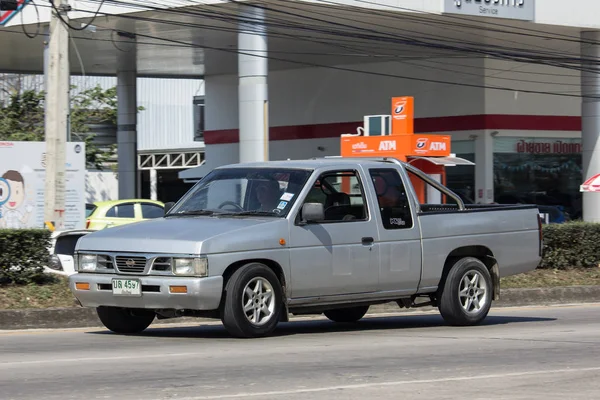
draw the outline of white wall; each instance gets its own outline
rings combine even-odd
[[[581,116],[581,108],[580,89],[580,71],[541,65],[509,62],[507,61],[487,59],[485,63],[487,71],[486,85],[490,86],[514,88],[518,90],[504,91],[490,89],[485,92],[485,113],[490,114],[546,115],[575,116]],[[543,94],[524,93],[527,91],[561,93],[576,96],[572,97]]]
[[[362,121],[365,114],[390,114],[390,97],[408,95],[415,96],[415,114],[417,118],[490,114],[580,116],[581,100],[577,97],[565,97],[525,93],[525,90],[579,94],[579,74],[575,71],[543,66],[477,58],[479,59],[435,59],[406,62],[353,65],[342,67],[388,75],[363,74],[320,68],[310,68],[269,72],[269,125],[274,127]],[[210,76],[206,78],[206,126],[208,131],[238,129],[237,76]],[[270,160],[293,159],[339,154],[339,138],[270,141]],[[237,162],[239,148],[237,144],[207,145],[206,154],[207,164],[211,166]],[[514,88],[515,90],[503,91],[402,79],[390,75],[396,75],[479,86],[485,85]],[[479,134],[483,131],[454,131],[455,127],[449,125],[447,131],[457,140],[469,140],[469,136]],[[576,132],[551,132],[529,131],[528,135],[551,135],[555,133],[563,137],[578,136]],[[502,130],[499,135],[523,135],[522,131]]]
[[[428,62],[395,62],[342,66],[349,69],[365,71],[369,74],[321,68],[309,68],[269,72],[269,126],[282,126],[362,121],[364,114],[390,114],[391,98],[395,96],[415,96],[415,117],[447,116],[484,113],[484,90],[476,88],[403,79],[403,75],[414,78],[460,83],[462,78],[452,71],[444,71],[445,60],[435,60]],[[238,129],[237,76],[206,76],[206,130]],[[461,63],[482,69],[484,64],[482,59],[462,59]],[[482,76],[472,82],[476,85],[482,85],[485,80]]]
[[[91,203],[98,201],[114,200],[118,200],[118,182],[116,173],[109,171],[88,171],[86,174],[86,202]]]

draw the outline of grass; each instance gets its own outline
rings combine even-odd
[[[600,285],[600,268],[593,268],[591,269],[578,269],[556,270],[544,270],[540,269],[524,274],[503,278],[501,281],[501,289],[512,288],[526,288],[549,287],[572,286],[577,286]]]
[[[22,285],[12,285],[0,286],[0,309],[20,309],[31,308],[38,309],[43,308],[66,307],[77,307],[74,297],[68,287],[68,283],[66,279],[62,277],[57,277],[53,282],[41,285],[36,284]]]
[[[34,308],[32,309],[63,307],[79,307],[69,289],[66,278],[58,277],[51,283],[40,285],[24,285],[20,286],[14,285],[0,286],[0,309],[17,309]],[[519,288],[600,285],[600,268],[593,269],[545,270],[536,270],[528,273],[501,279],[501,289]]]

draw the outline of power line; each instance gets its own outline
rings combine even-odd
[[[320,64],[288,59],[284,59],[280,57],[265,56],[266,58],[289,63],[298,64],[316,67],[326,68],[358,73],[391,77],[403,79],[450,85],[464,86],[502,90],[519,91],[527,93],[531,93],[553,95],[564,95],[553,92],[543,91],[525,90],[487,85],[467,84],[447,81],[390,74],[377,73],[369,71],[359,70],[353,68],[337,67]],[[230,49],[216,47],[196,45],[195,44],[165,39],[149,35],[142,35],[138,34],[138,36],[144,36],[152,39],[165,41],[183,46],[195,47],[245,54],[243,51],[233,51]],[[140,17],[117,15],[106,13],[101,14],[124,18],[140,19]],[[154,22],[173,23],[173,21],[158,20],[151,18],[142,18]],[[582,96],[569,95],[569,97],[580,97]],[[183,23],[183,27],[191,25]],[[95,14],[97,17],[99,9]],[[134,32],[128,32],[134,34]]]

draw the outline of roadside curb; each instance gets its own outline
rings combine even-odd
[[[17,310],[0,310],[0,330],[37,329],[93,328],[102,326],[96,314],[95,309],[76,307],[72,308],[33,309]],[[591,303],[600,302],[600,286],[577,286],[573,287],[536,288],[526,289],[502,289],[499,300],[493,303],[493,308],[527,306],[542,306],[562,304]],[[425,307],[417,309],[400,309],[395,302],[372,306],[368,314],[395,313],[402,314],[407,312],[432,310],[432,307]],[[164,320],[155,320],[155,324],[185,323],[190,322],[200,324],[207,321],[215,321],[203,318],[176,318]]]

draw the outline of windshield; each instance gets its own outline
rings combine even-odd
[[[288,213],[312,172],[308,170],[275,168],[228,168],[214,170],[194,186],[167,215],[260,215],[278,217],[285,217]]]

